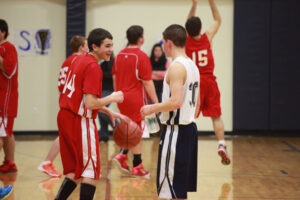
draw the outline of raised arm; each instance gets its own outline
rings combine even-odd
[[[192,0],[192,4],[193,3],[187,18],[188,19],[193,16],[195,16],[196,12],[197,4],[198,3],[197,0]]]
[[[215,1],[213,0],[209,0],[209,2],[212,13],[214,20],[212,24],[209,28],[206,33],[211,43],[214,36],[217,32],[221,24],[221,17],[216,5]]]

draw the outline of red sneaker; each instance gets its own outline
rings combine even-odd
[[[51,161],[46,161],[42,162],[38,167],[38,171],[39,170],[44,173],[52,177],[61,177],[62,174],[60,172],[56,171],[54,166]]]
[[[142,163],[140,164],[132,169],[131,174],[133,177],[144,177],[148,178],[150,177],[150,173],[151,172],[144,170],[144,168],[142,164]]]
[[[114,160],[116,164],[117,162],[119,169],[120,169],[125,172],[129,174],[130,172],[129,167],[127,163],[127,154],[118,154],[113,158],[113,162]]]
[[[224,145],[220,144],[218,147],[218,153],[221,158],[221,163],[224,165],[230,165],[231,161],[227,152],[227,148],[226,145]]]
[[[2,165],[0,167],[0,172],[5,173],[11,172],[15,172],[17,171],[17,167],[15,163],[14,162],[9,160],[5,158],[5,160],[4,160]]]

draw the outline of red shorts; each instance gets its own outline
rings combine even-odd
[[[100,175],[100,166],[99,143],[98,134],[96,125],[94,119],[86,118],[73,113],[73,112],[63,109],[61,109],[58,114],[57,119],[59,133],[60,149],[61,156],[64,172],[63,170],[64,175],[71,173],[75,174],[75,179],[83,177],[91,178],[95,179],[99,179]]]
[[[216,77],[212,76],[200,75],[200,111],[197,115],[198,118],[200,114],[202,111],[203,116],[210,117],[216,117],[221,116],[222,112],[221,113],[220,98],[220,92],[218,88],[218,85],[216,81]]]
[[[13,135],[13,131],[14,117],[0,117],[0,137],[9,137]]]

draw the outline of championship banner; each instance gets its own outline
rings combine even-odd
[[[22,56],[47,56],[50,54],[51,46],[51,33],[50,29],[21,29],[17,30],[14,30],[14,34],[12,39],[13,41],[12,42],[15,46],[19,55]]]

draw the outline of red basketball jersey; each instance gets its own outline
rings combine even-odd
[[[63,63],[61,67],[59,76],[58,81],[58,88],[60,94],[62,92],[66,81],[67,75],[68,70],[71,65],[71,64],[75,58],[79,55],[77,54],[73,54],[69,56]]]
[[[98,110],[90,110],[85,107],[85,94],[93,94],[100,98],[102,91],[102,71],[96,60],[93,55],[87,54],[81,54],[83,55],[78,55],[71,65],[67,72],[67,76],[65,85],[63,89],[60,97],[59,104],[61,108],[71,110],[72,112],[87,118],[96,118]]]
[[[210,42],[205,32],[198,41],[194,39],[188,35],[185,48],[187,56],[191,58],[195,63],[197,66],[199,70],[200,74],[213,74],[215,65],[214,64],[214,60]]]
[[[15,46],[8,41],[4,42],[4,43],[0,44],[0,55],[3,59],[3,63],[4,71],[0,70],[0,116],[16,117],[17,115],[18,99],[18,63],[17,52]]]
[[[122,103],[118,103],[118,107],[121,113],[126,115],[136,122],[143,120],[143,119],[140,113],[140,109],[144,104],[144,92],[143,85],[141,80],[152,80],[152,70],[151,63],[149,58],[143,51],[138,48],[125,48],[115,58],[113,67],[112,72],[116,78],[116,91],[121,90],[124,95],[124,100]]]

